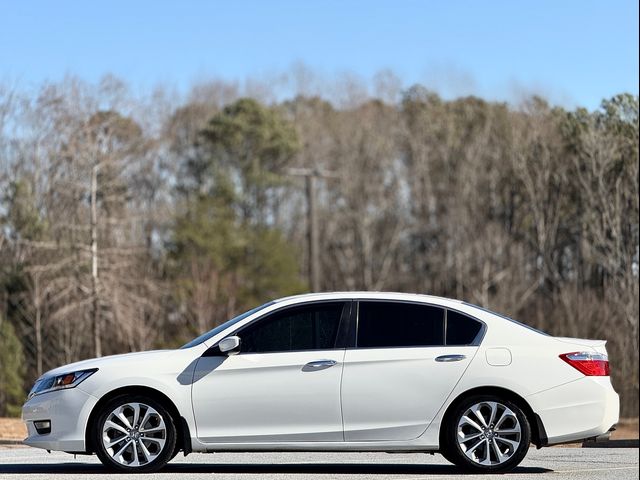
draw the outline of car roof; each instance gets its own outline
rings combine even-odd
[[[523,329],[547,336],[547,333],[515,320],[507,316],[464,301],[431,295],[413,293],[370,291],[338,291],[334,292],[328,292],[310,293],[284,297],[275,300],[271,303],[278,305],[294,305],[300,303],[315,301],[359,299],[382,300],[411,301],[436,305],[446,308],[454,309],[486,323],[502,322],[506,321]]]
[[[462,304],[462,301],[448,298],[430,295],[413,293],[371,291],[338,291],[334,292],[328,292],[310,293],[285,297],[274,300],[275,304],[285,302],[290,303],[316,300],[343,299],[368,299],[391,300],[396,300],[417,301],[421,302],[442,304],[451,303]]]

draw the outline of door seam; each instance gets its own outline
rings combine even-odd
[[[342,393],[343,381],[343,377],[345,365],[346,353],[346,347],[343,351],[343,355],[341,363],[341,370],[339,392],[340,411],[341,415],[342,435],[342,441],[345,442],[345,427],[344,423],[343,400]]]

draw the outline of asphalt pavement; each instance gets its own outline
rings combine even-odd
[[[56,452],[49,454],[45,451],[31,448],[0,448],[0,479],[55,480],[130,478],[141,479],[246,479],[377,479],[415,479],[492,478],[486,475],[465,475],[438,455],[416,454],[356,453],[228,453],[179,455],[161,473],[141,475],[120,475],[106,472],[95,456],[79,456],[74,459],[73,455]],[[638,479],[639,450],[635,448],[547,448],[540,450],[531,449],[526,459],[514,472],[506,475],[496,475],[495,478],[524,480],[569,479],[600,480],[613,479],[617,480]]]

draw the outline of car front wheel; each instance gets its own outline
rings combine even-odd
[[[445,426],[443,452],[446,458],[465,470],[490,473],[509,471],[518,465],[525,457],[529,447],[531,436],[530,426],[524,413],[518,405],[508,400],[489,395],[479,395],[468,398],[455,407]]]
[[[149,397],[138,395],[121,395],[104,404],[98,416],[93,430],[97,456],[107,468],[122,472],[153,472],[159,470],[172,458],[176,443],[176,428],[172,417],[161,403]]]

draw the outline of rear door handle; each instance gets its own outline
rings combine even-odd
[[[337,362],[334,360],[317,360],[315,361],[309,362],[303,366],[302,371],[316,371],[326,369],[336,365]]]
[[[436,357],[435,360],[437,362],[454,362],[463,360],[467,357],[465,355],[457,354],[454,354],[450,355],[444,355]]]

